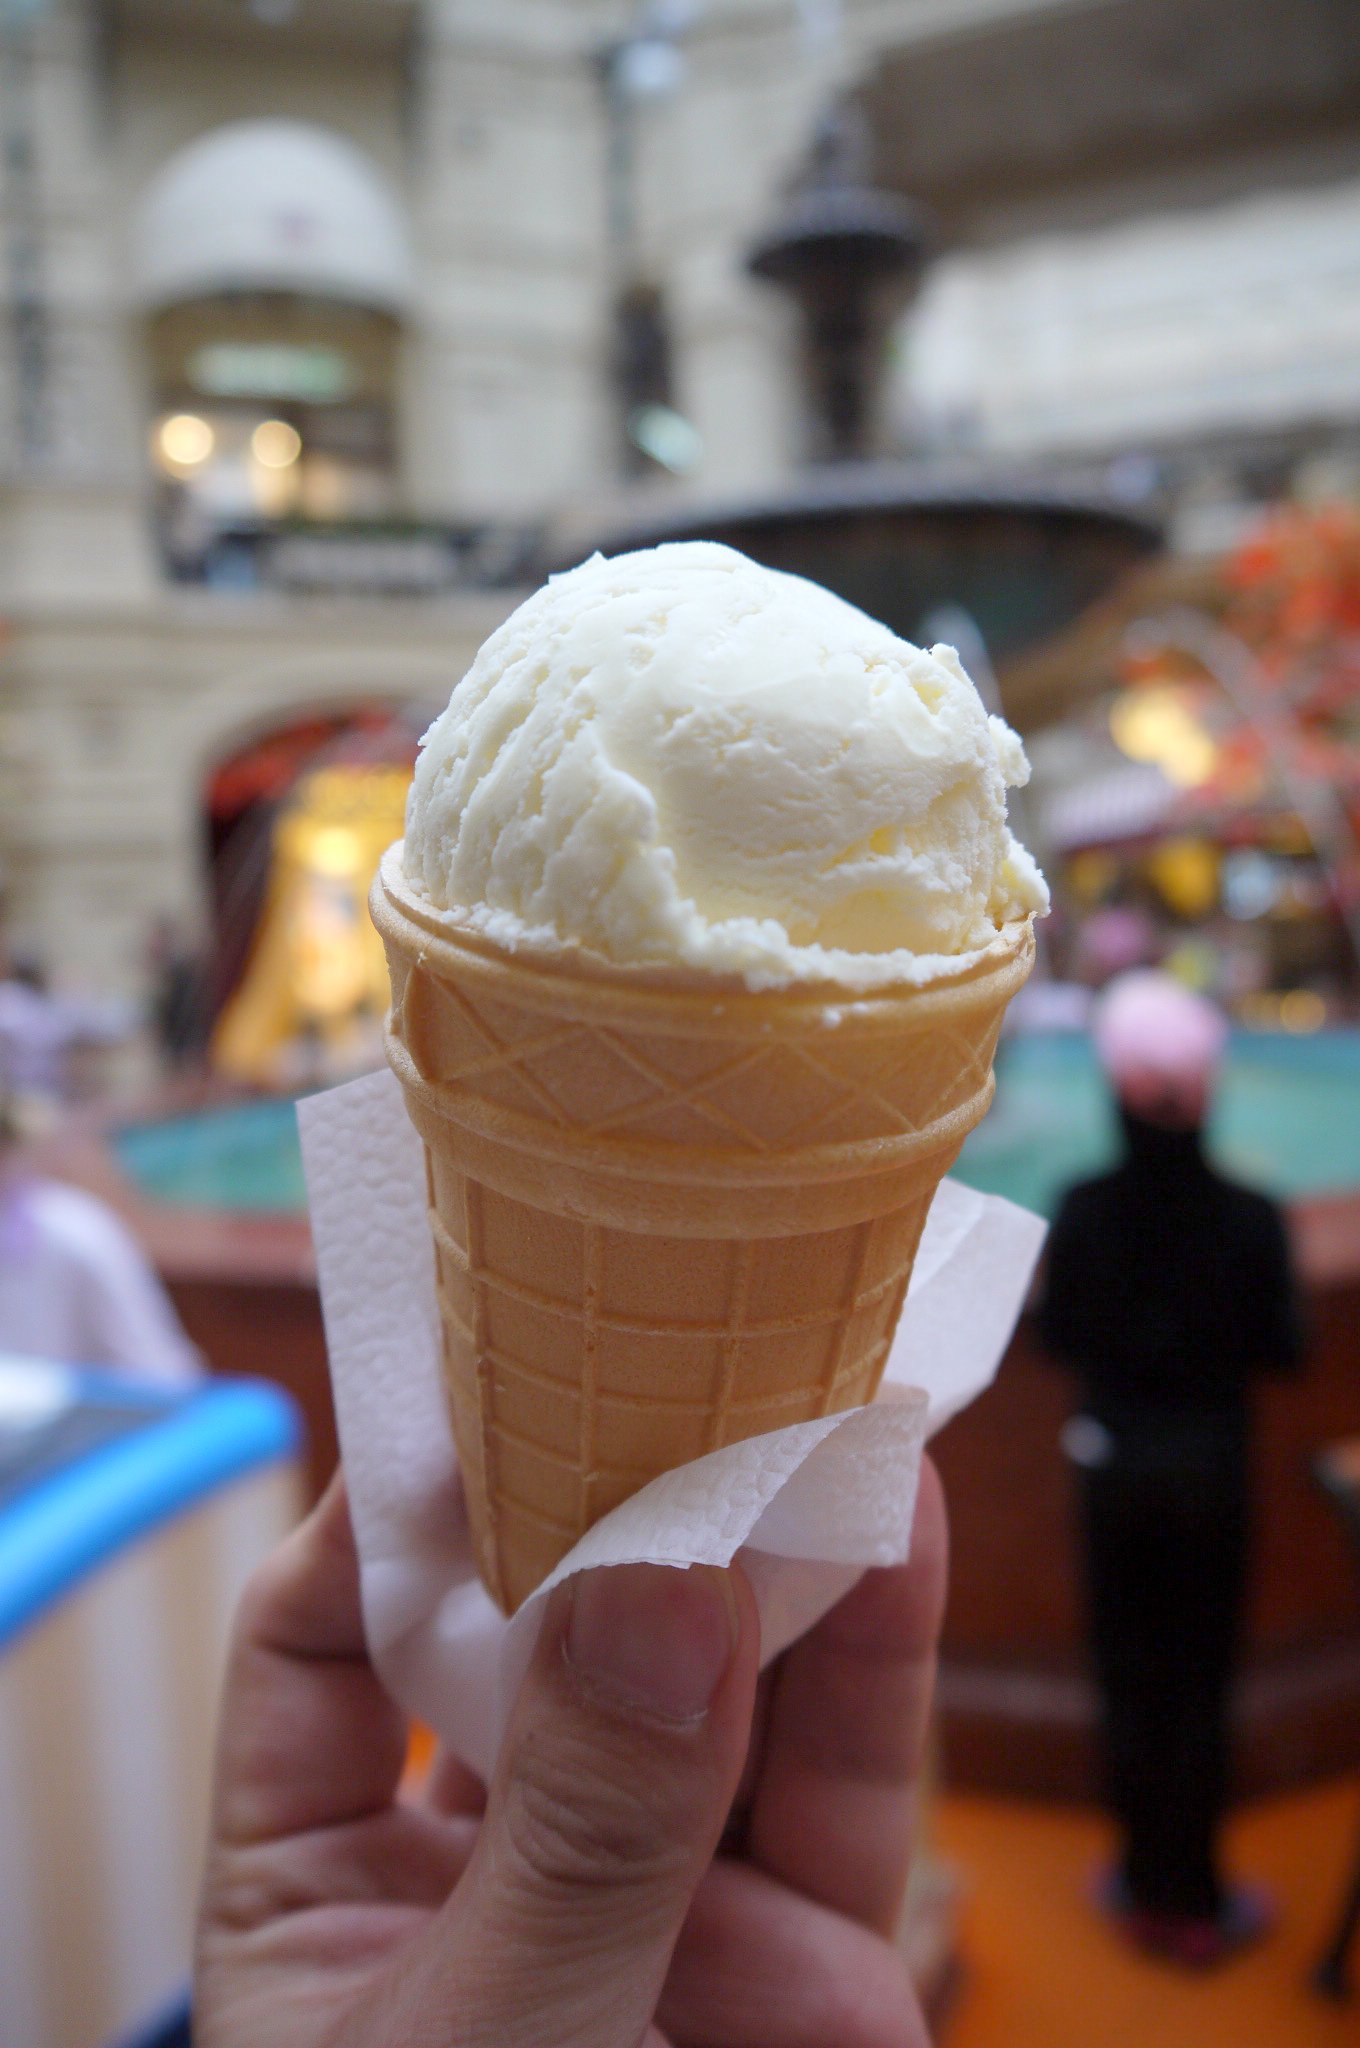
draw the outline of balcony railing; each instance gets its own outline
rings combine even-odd
[[[461,589],[502,587],[523,579],[539,547],[537,528],[488,522],[455,524],[393,520],[264,523],[245,521],[217,526],[193,551],[162,547],[167,573],[174,583],[244,594],[256,592],[407,597],[434,597]]]

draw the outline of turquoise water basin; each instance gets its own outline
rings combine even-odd
[[[122,1128],[112,1140],[120,1166],[137,1187],[153,1199],[177,1206],[218,1208],[246,1212],[303,1212],[306,1206],[305,1185],[293,1100],[269,1098]]]
[[[1234,1038],[1219,1088],[1210,1128],[1210,1152],[1225,1171],[1283,1200],[1360,1188],[1360,1033],[1332,1031],[1302,1039],[1281,1034],[1241,1034]],[[1070,1182],[1100,1172],[1118,1157],[1117,1122],[1089,1040],[1073,1033],[1005,1041],[997,1061],[997,1095],[991,1112],[965,1144],[956,1172],[960,1178],[1050,1216]]]
[[[1225,1169],[1283,1199],[1360,1188],[1360,1032],[1334,1032],[1299,1038],[1252,1033],[1235,1038],[1220,1089],[1211,1132],[1211,1149]],[[1101,1170],[1117,1153],[1116,1125],[1089,1043],[1078,1035],[1007,1040],[997,1063],[997,1099],[989,1116],[968,1141],[955,1172],[968,1183],[1051,1215],[1061,1190],[1073,1180]],[[272,1098],[124,1128],[113,1141],[122,1168],[144,1193],[168,1204],[252,1212],[300,1212],[306,1205],[293,1102]]]

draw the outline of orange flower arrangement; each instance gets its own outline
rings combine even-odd
[[[1335,789],[1360,824],[1360,506],[1340,502],[1319,508],[1277,507],[1221,567],[1217,623],[1237,638],[1252,656],[1258,685],[1280,702],[1280,716],[1257,723],[1235,720],[1218,736],[1219,754],[1213,775],[1188,800],[1192,811],[1261,799],[1275,765]],[[1203,689],[1221,721],[1227,707],[1194,652],[1175,646],[1126,657],[1122,670],[1126,686],[1172,681]]]
[[[1253,649],[1269,681],[1304,683],[1310,698],[1322,687],[1331,707],[1352,704],[1360,693],[1360,506],[1340,503],[1314,509],[1286,506],[1274,512],[1225,564],[1225,625]]]

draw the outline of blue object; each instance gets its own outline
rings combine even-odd
[[[239,1476],[295,1455],[303,1438],[298,1410],[280,1388],[260,1380],[213,1381],[189,1395],[174,1396],[130,1385],[103,1373],[82,1376],[81,1389],[91,1404],[118,1411],[115,1430],[101,1442],[14,1491],[0,1513],[0,1650],[132,1542],[196,1505]]]
[[[117,2044],[117,2048],[192,2048],[192,2026],[189,1996],[187,1991],[175,1999],[167,2009],[131,2036],[126,2036]]]

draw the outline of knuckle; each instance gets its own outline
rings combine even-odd
[[[534,1889],[546,1891],[665,1886],[688,1874],[693,1852],[672,1798],[657,1797],[655,1774],[629,1767],[624,1759],[607,1760],[585,1745],[546,1745],[530,1740],[521,1749],[507,1790],[504,1827],[521,1874]]]

